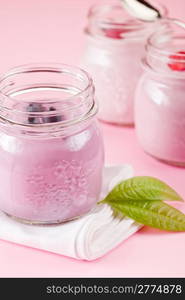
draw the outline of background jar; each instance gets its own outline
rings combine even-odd
[[[78,217],[88,212],[95,204],[98,199],[101,187],[103,162],[104,155],[102,137],[98,128],[95,116],[97,112],[97,107],[94,100],[94,88],[92,80],[87,73],[80,69],[71,66],[56,64],[58,65],[29,65],[13,69],[2,77],[0,84],[0,187],[0,209],[9,215],[25,222],[38,223],[54,223],[61,222]]]
[[[99,102],[99,118],[104,121],[121,125],[134,125],[134,94],[137,83],[142,73],[142,69],[140,65],[140,61],[144,51],[144,46],[146,39],[152,32],[158,28],[159,22],[144,22],[137,20],[126,12],[121,5],[98,5],[91,8],[88,15],[88,23],[85,31],[87,39],[87,45],[82,60],[82,65],[92,76],[96,89],[96,95]],[[162,16],[166,14],[166,9],[159,7]]]
[[[144,73],[138,84],[135,100],[135,114],[136,130],[139,141],[144,150],[151,155],[165,162],[179,166],[185,166],[185,27],[184,29],[176,25],[172,22],[164,22],[163,29],[153,35],[149,38],[147,43],[145,57],[142,62],[144,69]]]

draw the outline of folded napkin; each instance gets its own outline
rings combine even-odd
[[[138,230],[141,226],[141,225],[126,217],[122,220],[114,218],[110,206],[106,205],[98,205],[89,213],[79,219],[56,225],[32,225],[20,223],[0,212],[0,239],[7,240],[16,243],[60,254],[78,259],[87,260],[93,260],[102,256],[111,250]],[[118,183],[123,180],[133,176],[133,168],[129,165],[124,165],[122,166],[108,166],[104,168],[102,192],[101,191],[100,199],[104,198],[107,193]]]

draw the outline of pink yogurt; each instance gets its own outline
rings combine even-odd
[[[178,80],[171,81],[171,80],[165,83],[161,81],[157,82],[146,78],[146,75],[140,83],[137,89],[135,107],[136,129],[138,138],[140,143],[146,152],[161,160],[163,160],[169,163],[180,165],[185,165],[185,80],[179,82]]]
[[[13,216],[24,219],[42,222],[56,222],[74,218],[84,214],[90,210],[95,204],[98,199],[101,187],[103,159],[103,147],[100,133],[95,123],[90,125],[84,130],[66,138],[62,138],[38,140],[10,136],[3,133],[0,134],[0,180],[1,184],[0,195],[0,206],[3,211]]]

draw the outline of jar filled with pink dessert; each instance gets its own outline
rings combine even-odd
[[[143,148],[147,153],[160,160],[167,163],[178,166],[185,166],[185,24],[179,21],[164,21],[160,22],[165,26],[161,26],[161,30],[153,34],[148,40],[146,47],[146,53],[142,63],[144,69],[144,73],[138,84],[135,99],[135,114],[136,130],[139,142]]]
[[[2,77],[0,81],[0,184],[0,209],[7,214],[23,222],[49,224],[62,222],[76,218],[90,211],[94,206],[98,199],[101,188],[104,154],[102,137],[96,122],[97,105],[94,100],[94,88],[92,80],[86,72],[78,68],[66,65],[55,64],[41,65],[36,64],[16,68],[11,70]]]
[[[134,96],[135,88],[142,73],[142,69],[140,63],[141,58],[144,52],[144,45],[148,36],[159,27],[159,22],[155,21],[151,22],[143,22],[130,15],[117,0],[117,4],[107,5],[98,5],[91,8],[88,15],[87,26],[85,30],[86,38],[86,45],[83,57],[81,63],[83,67],[91,74],[95,85],[97,99],[99,103],[99,112],[98,117],[103,121],[119,125],[132,126],[134,123]],[[154,3],[163,17],[167,14],[166,9]]]

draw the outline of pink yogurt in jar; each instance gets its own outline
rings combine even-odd
[[[143,64],[145,71],[138,85],[135,98],[135,110],[136,130],[139,142],[146,152],[156,158],[164,162],[174,165],[181,166],[185,166],[185,30],[171,22],[162,21],[166,25],[158,32],[152,35],[148,41],[146,49],[146,55],[143,60]]]
[[[58,223],[78,217],[90,211],[97,202],[101,188],[104,156],[102,137],[95,118],[97,107],[94,101],[94,89],[92,81],[88,74],[80,69],[64,65],[31,65],[13,69],[1,79],[0,88],[0,183],[0,209],[9,215],[21,221],[32,223]]]
[[[85,49],[81,62],[82,66],[91,74],[95,85],[97,98],[99,105],[99,111],[98,116],[101,120],[118,125],[129,126],[134,124],[134,96],[136,86],[143,72],[140,61],[144,53],[144,49],[147,37],[160,26],[160,22],[144,22],[132,16],[120,5],[112,4],[108,5],[105,4],[93,6],[90,10],[88,14],[87,26],[85,30],[87,43]],[[163,16],[167,13],[165,8],[155,3]]]

